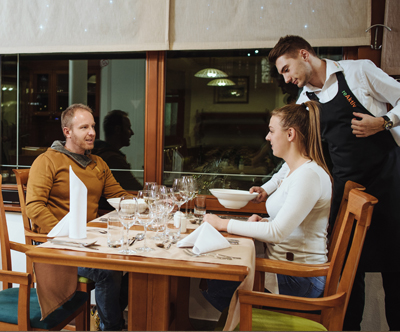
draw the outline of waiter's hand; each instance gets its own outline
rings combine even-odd
[[[374,117],[370,115],[362,113],[354,112],[353,113],[354,116],[361,119],[353,118],[351,122],[351,126],[353,133],[357,137],[367,137],[376,134],[376,133],[384,130],[383,125],[385,120],[381,117]]]
[[[251,187],[249,191],[251,193],[255,193],[256,191],[259,195],[254,198],[254,199],[250,201],[254,203],[259,203],[266,200],[268,196],[267,192],[262,188],[260,187],[255,186]]]

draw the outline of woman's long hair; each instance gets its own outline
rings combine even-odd
[[[303,149],[305,156],[316,162],[320,166],[330,175],[323,153],[320,130],[320,116],[319,103],[313,101],[309,101],[302,104],[290,104],[278,109],[273,110],[271,114],[280,117],[280,123],[283,129],[287,130],[291,127],[295,129],[299,137],[300,145]]]

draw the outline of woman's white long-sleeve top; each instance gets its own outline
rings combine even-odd
[[[265,204],[270,217],[268,222],[245,222],[231,219],[228,225],[228,232],[248,236],[267,243],[267,257],[276,260],[292,260],[296,262],[316,264],[327,262],[327,251],[326,240],[332,190],[331,182],[328,174],[313,161],[309,161],[299,167],[289,175],[289,167],[285,163],[279,173],[286,173],[281,181],[282,174],[272,179],[264,185],[270,195]]]

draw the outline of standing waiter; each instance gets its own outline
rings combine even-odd
[[[344,324],[344,330],[360,330],[365,299],[365,272],[381,272],[385,294],[386,319],[391,330],[400,330],[400,321],[397,316],[398,300],[400,296],[400,289],[397,276],[400,271],[400,213],[398,206],[400,199],[400,84],[368,60],[355,60],[333,61],[325,59],[319,59],[310,44],[300,36],[287,36],[281,38],[269,55],[270,62],[275,64],[287,83],[292,83],[303,89],[296,103],[301,103],[310,100],[318,100],[321,105],[321,134],[328,144],[330,156],[333,164],[332,174],[334,181],[333,198],[330,221],[334,221],[340,204],[346,180],[352,180],[365,186],[369,194],[375,196],[379,201],[374,210],[371,226],[368,232],[350,300]],[[251,189],[260,193],[258,200],[266,198],[267,194],[263,188],[256,187]],[[386,103],[390,103],[394,108],[387,113]]]

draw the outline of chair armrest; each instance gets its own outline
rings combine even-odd
[[[262,258],[256,258],[256,271],[276,273],[286,275],[290,275],[294,276],[305,277],[326,276],[328,272],[329,268],[329,263],[319,264],[307,264],[274,260]]]
[[[246,304],[262,306],[285,309],[312,311],[338,307],[344,304],[345,300],[345,292],[343,292],[329,296],[320,298],[308,298],[284,295],[250,291],[240,290],[238,291],[240,304]]]
[[[24,230],[24,234],[26,239],[33,240],[39,242],[46,242],[50,239],[52,239],[55,237],[48,237],[48,235],[34,232],[31,230],[25,228]]]
[[[30,285],[31,283],[31,276],[29,273],[10,271],[4,270],[0,270],[0,280],[3,281],[3,285],[5,283],[16,283],[22,285]]]
[[[24,253],[29,250],[35,247],[36,246],[31,245],[23,244],[11,241],[10,242],[10,249],[13,250]]]

